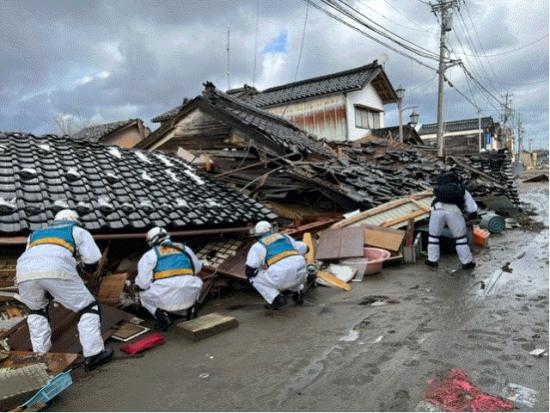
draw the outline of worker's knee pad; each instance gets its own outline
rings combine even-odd
[[[437,236],[429,234],[428,244],[439,245],[439,242],[440,236]]]
[[[41,309],[35,310],[30,310],[29,315],[34,315],[41,316],[45,318],[49,321],[48,307],[46,307]]]
[[[101,317],[100,311],[99,308],[99,303],[96,301],[94,301],[79,311],[81,319],[83,315],[88,314],[93,314],[97,315]],[[97,310],[96,308],[92,307],[97,307]]]
[[[466,236],[462,236],[462,237],[455,238],[455,244],[456,246],[463,245],[468,245],[468,241]]]

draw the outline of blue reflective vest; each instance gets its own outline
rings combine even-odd
[[[179,276],[194,275],[195,272],[193,263],[191,257],[185,252],[185,248],[182,244],[168,243],[164,243],[154,247],[157,257],[157,263],[153,271],[153,282],[162,279]]]
[[[291,256],[298,255],[298,252],[296,251],[287,237],[281,234],[275,233],[277,234],[270,234],[263,237],[258,241],[265,247],[267,251],[265,261],[266,265],[270,266],[279,261],[287,257]]]
[[[73,229],[76,224],[70,221],[54,221],[49,227],[42,229],[35,230],[31,235],[30,238],[29,248],[39,245],[48,244],[58,245],[67,249],[74,255],[76,252],[76,244],[73,235]]]

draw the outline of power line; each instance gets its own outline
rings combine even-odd
[[[480,68],[480,72],[478,74],[478,78],[485,78],[489,85],[489,88],[491,88],[493,93],[498,93],[497,88],[493,85],[491,81],[490,76],[479,56],[478,50],[467,27],[467,26],[464,18],[459,8],[459,17],[458,21],[462,26],[463,31],[470,46],[475,53],[474,60]],[[473,71],[473,64],[472,69]]]
[[[378,34],[416,54],[429,59],[438,60],[437,54],[423,47],[419,46],[405,38],[387,29],[352,6],[343,0],[321,0],[322,2],[343,14]],[[365,19],[363,20],[344,8],[346,7]],[[390,36],[394,36],[403,41],[413,46],[409,46],[404,44],[400,41],[393,38]],[[366,22],[367,21],[380,28],[379,30]],[[336,2],[338,2],[345,7],[341,7]],[[387,34],[380,30],[381,29],[387,32]]]
[[[306,8],[304,22],[303,26],[302,35],[298,58],[295,72],[294,81],[298,80],[297,79],[300,65],[303,51],[304,43],[305,36],[308,19],[309,6],[310,4],[309,0],[306,0]]]
[[[485,58],[501,56],[510,54],[527,48],[543,40],[548,39],[549,35],[545,35],[545,36],[519,47],[505,51],[500,53],[484,55],[480,56]],[[463,54],[466,56],[471,56],[473,55]]]
[[[309,0],[311,5],[328,16],[339,22],[360,33],[366,37],[387,48],[393,51],[398,54],[415,61],[417,63],[434,71],[436,71],[435,68],[408,54],[398,49],[375,37],[363,30],[355,26],[338,16],[311,0]]]
[[[486,53],[477,30],[470,13],[468,5],[465,0],[463,0],[465,7],[467,16],[468,16],[471,26],[473,30],[481,51],[484,55]],[[491,81],[490,77],[483,64],[479,51],[475,50],[480,65],[487,76],[487,79],[491,85],[491,86],[498,94],[498,89]],[[499,79],[493,68],[491,64],[487,58],[485,58],[488,67],[495,79]],[[465,20],[460,10],[459,9],[459,14],[461,19],[462,19],[464,24],[464,28],[467,29]],[[472,44],[474,44],[472,40]]]
[[[424,29],[420,29],[406,25],[400,23],[396,21],[389,18],[372,7],[366,4],[365,0],[363,0],[362,3],[365,7],[369,9],[391,23],[405,28],[409,30],[413,30],[419,32],[425,33],[427,31]],[[382,0],[401,15],[404,16],[399,10],[392,5],[386,0]],[[405,16],[406,18],[410,20],[410,15],[409,17]]]

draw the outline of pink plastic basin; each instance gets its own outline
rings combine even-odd
[[[367,257],[368,262],[367,267],[365,274],[373,274],[377,273],[381,271],[383,266],[383,262],[391,255],[389,251],[383,249],[370,247],[364,247],[364,256]]]
[[[375,274],[381,271],[383,266],[383,262],[391,255],[389,251],[382,249],[370,247],[364,247],[364,258],[351,258],[339,261],[344,265],[347,265],[354,268],[358,269],[358,275],[362,274],[367,275]]]

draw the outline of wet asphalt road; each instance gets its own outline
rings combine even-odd
[[[166,334],[167,344],[148,352],[141,359],[116,361],[86,376],[77,371],[78,382],[51,404],[50,410],[76,411],[89,410],[351,410],[414,411],[423,396],[428,378],[443,376],[451,367],[463,370],[481,390],[499,395],[509,383],[519,384],[539,392],[533,407],[521,406],[520,410],[548,411],[548,357],[536,358],[528,354],[535,348],[548,348],[548,228],[539,231],[510,230],[491,238],[489,248],[475,251],[478,266],[473,272],[455,271],[459,265],[455,255],[444,256],[438,270],[429,269],[422,264],[406,265],[385,269],[382,274],[367,278],[363,283],[353,283],[352,293],[319,286],[309,294],[303,307],[289,306],[280,312],[266,313],[258,296],[244,291],[209,303],[202,312],[220,311],[235,316],[241,324],[238,328],[197,343],[191,343],[172,331]],[[530,201],[548,226],[548,191],[546,185],[533,184],[522,187],[524,199]],[[364,297],[381,294],[399,302],[382,306],[360,305]]]

